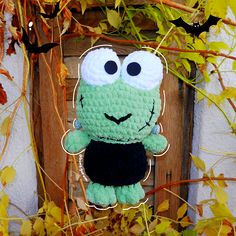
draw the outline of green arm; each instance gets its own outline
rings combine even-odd
[[[85,148],[89,144],[91,139],[89,137],[87,133],[81,130],[73,130],[75,131],[71,131],[68,133],[67,134],[64,141],[64,146],[65,150],[71,153],[75,153],[79,152]]]
[[[166,138],[162,135],[158,134],[151,134],[144,138],[143,142],[142,142],[146,150],[151,152],[154,153],[159,153],[163,152],[166,148],[168,144],[168,142]]]

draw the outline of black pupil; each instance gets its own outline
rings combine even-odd
[[[118,69],[117,65],[115,61],[110,60],[106,62],[104,66],[106,72],[111,75],[116,73]]]
[[[128,74],[131,76],[136,76],[141,72],[141,68],[140,64],[136,63],[138,62],[133,62],[129,64],[128,63],[127,70]]]

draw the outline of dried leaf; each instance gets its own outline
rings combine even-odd
[[[68,69],[64,63],[60,63],[59,65],[58,63],[57,70],[57,75],[59,79],[59,85],[62,86],[66,86],[66,79],[68,75]]]
[[[5,166],[0,172],[0,180],[1,182],[4,187],[13,181],[16,176],[16,170],[11,166]]]
[[[115,0],[115,8],[116,8],[121,4],[121,0]]]
[[[158,205],[157,212],[158,213],[166,211],[169,209],[169,199],[164,200],[162,203],[161,203]]]
[[[129,232],[135,235],[141,235],[145,228],[146,227],[139,225],[141,224],[137,224],[133,225],[130,229]]]
[[[8,78],[8,79],[12,81],[13,79],[9,72],[7,70],[1,69],[0,70],[0,74],[2,74]]]
[[[0,104],[4,105],[7,101],[7,95],[4,89],[3,88],[1,82],[0,84]]]
[[[9,31],[10,31],[14,39],[17,40],[20,38],[20,35],[18,31],[17,32],[17,27],[15,27],[11,25],[9,27]]]
[[[204,216],[203,215],[203,205],[202,204],[198,204],[197,203],[196,208],[200,217]]]
[[[77,207],[82,210],[87,211],[88,211],[88,209],[85,203],[82,199],[78,197],[79,198],[76,198]]]
[[[0,134],[4,136],[7,136],[8,135],[10,131],[9,132],[9,127],[11,123],[12,119],[10,116],[7,116],[3,121],[0,128]]]
[[[23,221],[23,222],[21,226],[20,233],[20,235],[25,236],[31,236],[32,234],[31,235],[32,231],[32,224],[30,220],[27,220]]]
[[[62,36],[69,28],[71,24],[72,15],[71,11],[67,8],[66,7],[63,11],[64,20],[63,23],[63,29],[60,36]]]
[[[178,220],[184,216],[187,211],[187,205],[188,204],[184,203],[178,208],[177,213],[177,220]]]
[[[204,161],[203,161],[198,157],[191,154],[191,157],[193,161],[195,166],[196,166],[196,168],[201,170],[204,171],[206,170],[205,164]]]
[[[180,225],[185,228],[186,227],[187,227],[192,224],[192,222],[189,216],[186,216],[182,218],[180,222]]]
[[[0,26],[0,64],[2,61],[2,59],[4,55],[4,24],[1,28]]]

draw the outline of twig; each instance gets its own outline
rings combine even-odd
[[[215,64],[213,64],[214,67],[218,75],[218,79],[220,84],[223,91],[227,89],[226,88],[224,84],[223,79],[219,70],[218,66]],[[232,100],[233,99],[227,98],[228,101],[231,106],[236,113],[236,107]]]
[[[203,178],[193,179],[181,180],[162,185],[152,190],[147,192],[146,195],[146,196],[151,195],[159,191],[169,187],[181,185],[181,184],[194,183],[204,182],[214,180],[219,180],[232,181],[236,182],[236,178],[230,177],[205,177]]]

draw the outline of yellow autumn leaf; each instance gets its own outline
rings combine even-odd
[[[5,186],[14,180],[15,176],[16,176],[16,172],[14,168],[11,166],[7,166],[3,168],[0,172],[0,180],[3,186]]]
[[[207,170],[206,169],[204,161],[202,160],[198,157],[191,154],[191,159],[192,157],[193,162],[197,169],[199,169],[203,171]]]
[[[157,212],[158,213],[166,211],[169,209],[169,199],[164,200],[162,203],[161,203],[158,205]]]
[[[193,61],[198,64],[204,64],[205,62],[205,60],[203,56],[202,56],[198,53],[190,53],[182,52],[184,53],[180,53],[179,57],[182,58],[189,59],[187,60]]]
[[[187,205],[188,204],[184,203],[178,208],[177,213],[177,220],[178,220],[184,216],[187,211]]]
[[[9,127],[11,123],[12,120],[10,116],[7,116],[3,121],[0,128],[0,134],[4,136],[8,135],[9,131]]]
[[[227,187],[228,186],[226,182],[223,180],[219,180],[217,181],[219,186],[223,188]],[[224,178],[224,174],[219,174],[218,177],[220,178]]]
[[[44,222],[42,218],[38,217],[37,217],[33,225],[33,229],[36,234],[36,235],[40,236],[44,236],[45,235]]]
[[[232,227],[231,227],[227,225],[221,225],[220,229],[219,230],[220,234],[217,235],[227,236],[230,235],[231,231],[233,230]]]
[[[60,208],[56,206],[52,208],[50,212],[51,216],[58,222],[61,222],[61,208]]]
[[[236,102],[236,88],[234,87],[228,87],[226,88],[222,91],[220,95],[222,98],[223,99],[231,98],[235,100]]]
[[[21,226],[20,233],[21,236],[31,236],[32,234],[31,235],[32,231],[32,224],[30,220],[27,220],[23,221],[23,222]]]
[[[236,71],[236,60],[234,60],[232,64],[232,69]]]
[[[186,227],[187,227],[192,224],[192,222],[189,216],[186,216],[182,218],[180,222],[180,225],[185,228]]]
[[[218,202],[223,204],[227,203],[228,199],[227,193],[223,190],[224,189],[218,186],[214,187],[213,189],[216,196],[216,198]]]
[[[121,15],[120,17],[119,13],[114,10],[111,10],[107,8],[106,11],[107,15],[107,19],[110,25],[114,27],[116,29],[118,29],[120,25],[122,20],[121,19]]]
[[[85,211],[88,211],[88,208],[85,203],[83,199],[82,201],[82,199],[78,197],[77,199],[76,197],[76,203],[78,208]]]
[[[121,4],[121,0],[115,0],[115,8],[116,8]]]
[[[219,217],[233,217],[233,216],[226,204],[218,203],[218,202],[210,206],[210,208],[214,216]]]

